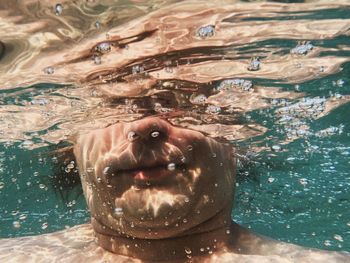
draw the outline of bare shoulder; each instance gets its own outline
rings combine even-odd
[[[58,262],[138,262],[140,261],[132,261],[128,258],[113,254],[97,246],[94,240],[93,231],[90,224],[84,224],[61,231],[53,233],[36,236],[32,236],[16,238],[0,239],[0,262],[33,262],[37,263]]]
[[[220,262],[225,262],[226,259],[233,258],[240,256],[243,258],[249,254],[248,258],[241,261],[242,262],[298,262],[307,263],[311,262],[330,263],[350,263],[350,254],[345,252],[340,252],[328,251],[304,247],[289,243],[283,242],[255,234],[233,222],[232,225],[231,232],[233,233],[229,248],[229,252],[217,255],[221,257]]]
[[[250,263],[316,263],[346,263],[350,262],[350,258],[344,254],[332,252],[328,254],[329,253],[316,253],[312,252],[305,254],[297,254],[277,255],[250,255],[238,254],[230,252],[222,253],[212,256],[206,263],[227,263],[231,262]]]

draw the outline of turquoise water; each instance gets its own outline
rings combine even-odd
[[[243,168],[239,175],[233,219],[259,233],[275,238],[307,246],[336,250],[350,250],[350,212],[349,208],[350,194],[348,190],[350,186],[349,168],[350,162],[350,103],[336,109],[326,116],[316,121],[311,121],[311,129],[313,133],[332,127],[344,126],[342,133],[323,137],[312,135],[296,140],[285,146],[278,152],[267,150],[261,152],[251,159],[256,163]],[[52,150],[48,147],[31,150],[23,149],[23,143],[1,143],[0,148],[0,178],[1,184],[0,197],[1,201],[0,216],[1,225],[0,232],[1,237],[13,237],[25,235],[33,235],[51,232],[81,223],[88,222],[89,216],[80,187],[69,191],[65,201],[53,187],[51,179],[55,162],[46,154]],[[255,122],[263,124],[270,129],[265,135],[239,143],[244,146],[258,144],[273,146],[285,136],[283,126],[276,124],[275,108],[248,113]],[[346,94],[350,93],[349,76],[350,64],[345,64],[342,73],[300,85],[300,88],[311,96],[324,95],[331,91],[337,91]],[[342,79],[347,83],[342,87],[332,86],[332,81]],[[249,172],[248,177],[244,172]]]
[[[317,248],[350,251],[350,104],[345,103],[324,116],[316,119],[307,117],[297,118],[310,127],[305,130],[298,128],[300,134],[291,140],[286,140],[288,133],[293,132],[290,126],[291,120],[281,121],[282,116],[290,118],[279,111],[286,106],[302,101],[302,99],[274,99],[270,98],[268,107],[248,111],[242,114],[240,121],[260,124],[267,128],[267,132],[259,136],[232,142],[245,149],[251,147],[259,150],[251,150],[250,163],[242,167],[238,175],[235,202],[235,207],[232,213],[233,219],[254,231],[277,239]],[[3,140],[0,144],[0,237],[14,237],[52,232],[89,221],[89,216],[81,190],[79,186],[60,193],[53,185],[54,168],[57,164],[50,154],[56,144],[46,142],[42,137],[51,131],[59,131],[65,122],[70,123],[71,119],[60,119],[48,128],[24,133],[24,138],[13,140]],[[325,76],[314,75],[311,80],[296,82],[290,81],[286,83],[279,79],[258,77],[248,77],[256,86],[271,87],[281,87],[283,91],[295,92],[307,100],[314,98],[327,99],[333,97],[350,95],[350,63],[342,63],[339,70]],[[47,105],[42,97],[66,99],[72,104],[79,100],[67,91],[74,93],[75,86],[60,86],[43,83],[28,87],[0,90],[0,105],[4,107],[17,106],[25,107],[29,102]],[[281,56],[289,53],[297,44],[297,39],[271,39],[229,47],[237,52],[237,59],[248,58],[255,54],[273,51],[273,55]],[[309,39],[317,50],[322,50],[317,57],[331,56],[350,58],[350,37],[348,33],[329,39]],[[271,18],[252,16],[241,21],[287,20],[300,19],[318,20],[340,18],[350,19],[350,8],[336,8],[312,12],[290,13],[290,16]],[[174,100],[159,95],[161,102],[170,107]],[[187,95],[188,91],[167,91],[175,97],[179,92]],[[227,47],[222,47],[217,53],[224,52]],[[210,83],[202,90],[211,88]],[[218,50],[207,48],[214,53]],[[16,109],[11,112],[16,116]],[[10,125],[4,129],[11,129]],[[121,102],[126,103],[126,99]]]

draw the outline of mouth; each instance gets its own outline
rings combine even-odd
[[[121,171],[125,175],[132,177],[136,186],[145,187],[153,186],[165,183],[170,179],[174,178],[177,173],[186,169],[186,165],[173,163],[167,163],[169,164],[157,165],[149,167],[139,167],[134,169],[130,169]]]

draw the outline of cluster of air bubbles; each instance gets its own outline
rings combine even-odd
[[[305,55],[315,47],[308,41],[300,41],[302,42],[298,42],[297,46],[292,49],[291,52],[293,54],[301,55]]]
[[[139,74],[144,72],[144,67],[140,65],[134,65],[132,68],[132,74]]]
[[[326,137],[334,135],[338,135],[342,134],[344,129],[344,125],[342,124],[338,127],[332,126],[323,130],[319,131],[320,132],[315,133],[315,136],[320,137]]]
[[[205,111],[206,113],[213,114],[219,114],[221,112],[221,108],[219,106],[213,105],[208,105],[208,106]]]
[[[108,42],[101,42],[103,43],[99,43],[95,48],[95,51],[105,54],[103,53],[107,53],[111,51],[111,44]]]
[[[252,81],[248,80],[240,79],[227,79],[222,81],[221,81],[219,85],[217,86],[216,90],[220,91],[223,90],[231,90],[235,88],[238,88],[244,91],[249,91],[253,90],[253,85]]]
[[[165,69],[164,70],[168,73],[173,73],[172,62],[170,61],[165,61],[164,66],[165,64]]]
[[[207,25],[207,26],[202,27],[197,30],[196,35],[197,37],[204,38],[210,37],[214,36],[215,30],[215,26],[211,25]]]
[[[51,66],[44,68],[44,70],[43,70],[45,74],[52,75],[54,72],[54,68]]]
[[[76,200],[71,200],[73,201],[69,201],[66,205],[68,207],[72,207],[76,204]]]
[[[340,242],[343,242],[344,241],[342,236],[341,236],[337,234],[336,233],[333,237],[334,239]]]
[[[207,97],[203,94],[200,94],[196,95],[191,96],[190,100],[192,102],[190,103],[197,104],[205,104],[207,101]]]
[[[277,115],[279,118],[277,122],[283,125],[286,132],[287,138],[292,139],[314,135],[318,137],[325,137],[333,135],[339,135],[343,133],[344,125],[336,127],[331,126],[314,134],[310,131],[310,127],[306,122],[311,119],[316,119],[322,114],[323,114],[326,108],[326,98],[316,97],[314,98],[304,98],[298,102],[293,104],[285,100],[281,101],[275,100],[271,101],[272,105],[283,106],[276,110]],[[342,97],[335,94],[330,94],[337,99]]]
[[[343,87],[345,85],[345,81],[342,79],[337,79],[339,80],[335,81],[332,82],[333,86]]]
[[[28,149],[32,147],[34,144],[34,142],[30,140],[26,140],[22,142],[20,146],[20,148]]]
[[[30,104],[34,105],[38,105],[43,106],[49,103],[49,100],[44,98],[40,98],[42,99],[32,99],[30,102]]]
[[[171,108],[167,108],[163,107],[160,103],[156,102],[155,104],[154,102],[154,110],[157,112],[164,113],[173,111],[172,110]]]
[[[251,59],[247,68],[250,71],[256,71],[260,69],[261,62],[259,57],[255,57],[251,58]]]
[[[73,160],[66,166],[65,171],[66,173],[70,173],[72,169],[76,168],[75,167],[75,163]]]
[[[63,6],[62,5],[58,3],[58,5],[57,3],[54,7],[54,12],[56,16],[57,14],[57,16],[62,14],[63,8]]]
[[[286,107],[279,108],[276,112],[277,114],[284,115],[290,115],[294,117],[313,118],[317,118],[323,111],[324,113],[326,100],[325,98],[316,97],[314,98],[304,98],[300,101],[294,104],[285,106]]]

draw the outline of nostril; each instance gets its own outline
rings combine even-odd
[[[136,132],[132,131],[130,131],[129,133],[128,131],[127,137],[130,142],[132,142],[138,139],[139,137],[139,136]]]

